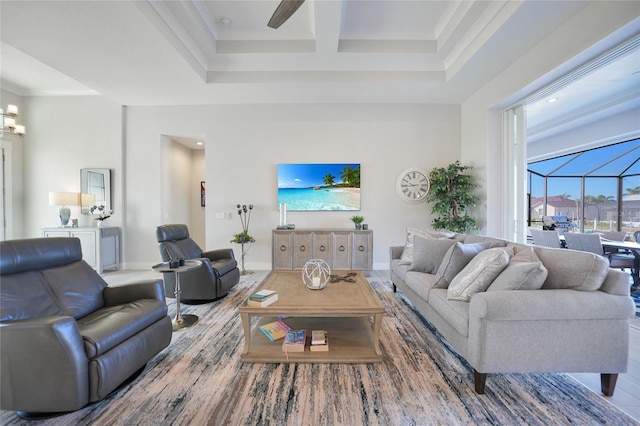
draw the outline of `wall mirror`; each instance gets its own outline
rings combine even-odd
[[[81,170],[81,192],[87,194],[93,194],[95,197],[95,206],[104,206],[104,210],[112,210],[111,197],[111,170],[103,168],[86,168]],[[91,206],[81,206],[81,214],[91,214],[90,209]]]

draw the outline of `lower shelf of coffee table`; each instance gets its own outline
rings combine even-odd
[[[382,355],[375,354],[374,337],[371,321],[369,317],[326,318],[309,318],[291,317],[282,320],[293,329],[307,329],[307,344],[304,352],[290,352],[286,355],[282,350],[283,339],[271,342],[258,327],[262,325],[277,320],[277,318],[267,317],[262,317],[252,329],[251,343],[248,353],[241,355],[241,361],[245,362],[280,363],[373,363],[382,361]],[[318,329],[327,330],[329,351],[325,352],[314,352],[309,349],[309,338],[311,331]]]

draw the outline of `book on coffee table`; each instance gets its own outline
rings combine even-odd
[[[272,304],[278,300],[278,292],[271,290],[261,290],[261,291],[251,294],[247,301],[247,306],[256,307],[266,307]]]
[[[310,351],[315,352],[326,352],[329,350],[329,346],[328,342],[327,333],[325,330],[312,330],[312,337],[310,347]]]
[[[286,336],[287,332],[292,329],[285,323],[281,320],[277,320],[263,325],[259,327],[262,332],[272,341],[278,340]]]
[[[282,352],[304,352],[305,348],[306,340],[306,332],[305,328],[300,330],[289,330],[286,335],[282,345]]]

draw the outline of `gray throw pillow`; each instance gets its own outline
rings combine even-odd
[[[447,292],[447,299],[468,302],[473,294],[485,291],[491,284],[494,280],[507,266],[510,258],[514,253],[514,247],[502,248],[489,248],[479,253],[463,268],[461,272],[454,277],[449,286]]]
[[[533,247],[528,247],[516,253],[510,260],[509,264],[487,289],[487,292],[494,291],[519,290],[537,290],[541,288],[547,278],[548,272],[534,251]]]
[[[453,279],[469,262],[475,255],[490,247],[490,242],[483,243],[465,244],[458,242],[451,246],[445,255],[442,262],[438,268],[436,275],[436,281],[433,287],[436,288],[447,288]]]
[[[433,274],[435,274],[447,251],[456,242],[450,239],[442,239],[426,238],[415,234],[414,239],[414,243],[413,260],[409,269],[411,271],[423,272]]]
[[[423,230],[415,228],[409,227],[407,230],[407,236],[405,244],[399,263],[401,265],[411,265],[413,258],[414,244],[414,240],[415,234],[426,238],[451,238],[456,235],[454,232],[444,231],[433,231]]]

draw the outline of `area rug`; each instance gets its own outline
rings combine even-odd
[[[489,374],[485,396],[474,393],[472,371],[465,361],[443,343],[437,333],[400,293],[394,294],[389,282],[370,282],[385,306],[386,314],[382,322],[381,343],[385,361],[378,364],[243,364],[239,359],[243,344],[243,332],[237,308],[258,283],[247,279],[238,284],[225,299],[211,304],[184,307],[183,312],[200,315],[200,322],[191,328],[174,333],[171,345],[150,362],[141,376],[106,399],[76,412],[36,423],[40,425],[535,425],[633,425],[639,423],[566,374]],[[2,425],[30,424],[5,410],[0,419]],[[176,304],[168,298],[172,316]]]

